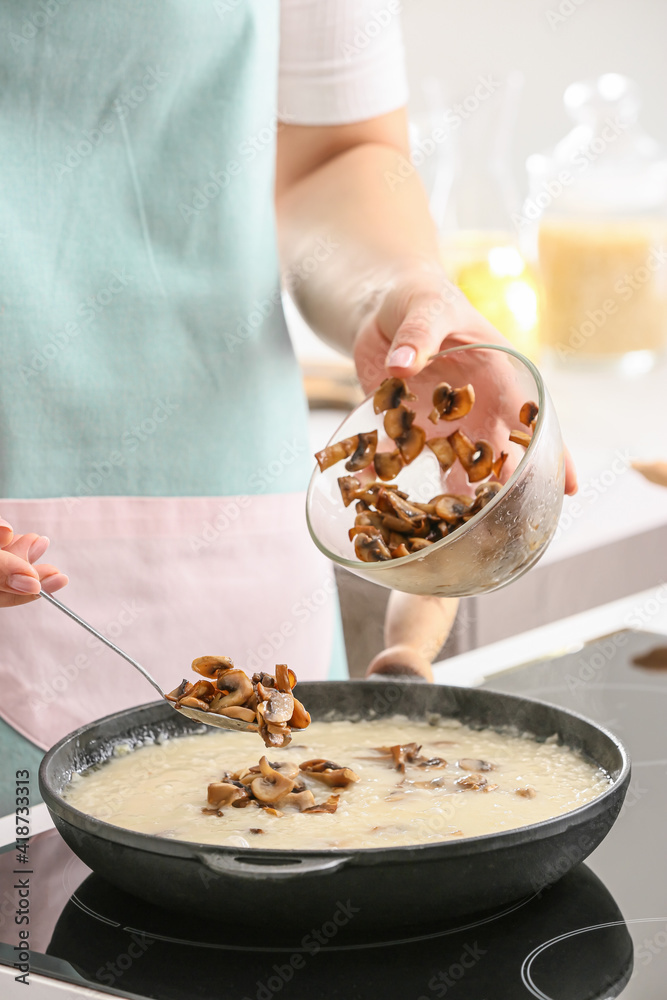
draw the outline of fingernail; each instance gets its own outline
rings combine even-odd
[[[40,536],[31,545],[28,552],[28,560],[32,563],[41,557],[49,546],[50,542],[49,538],[46,536]]]
[[[394,351],[387,359],[387,367],[408,368],[413,364],[416,358],[416,351],[412,347],[406,346],[401,346]]]
[[[69,583],[69,578],[65,574],[57,573],[45,579],[42,584],[42,589],[49,593],[53,592],[60,589]]]
[[[40,592],[41,587],[39,582],[36,578],[23,574],[12,574],[7,579],[8,586],[13,590],[20,593],[31,594],[36,594]]]
[[[0,527],[3,527],[8,528],[11,530],[13,530],[11,526],[4,518],[0,517]]]

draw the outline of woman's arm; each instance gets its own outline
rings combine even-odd
[[[326,341],[353,354],[362,386],[368,392],[388,375],[415,376],[444,344],[484,342],[508,343],[503,336],[473,308],[462,293],[449,281],[441,265],[437,236],[419,176],[410,163],[405,110],[399,110],[360,123],[336,126],[302,126],[282,124],[278,133],[276,196],[282,261],[291,293],[308,324]],[[566,462],[566,492],[575,492],[577,479],[570,459]]]

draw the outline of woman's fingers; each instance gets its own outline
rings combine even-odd
[[[58,570],[55,566],[48,564],[41,564],[35,567],[39,574],[42,590],[48,593],[53,593],[65,587],[69,583],[69,578]]]
[[[32,533],[21,535],[14,535],[7,522],[0,521],[0,532],[5,531],[6,543],[0,550],[0,609],[27,603],[36,599],[42,589],[49,593],[59,590],[69,582],[67,576],[59,571],[57,567],[50,564],[32,565],[43,556],[50,543],[47,537]]]
[[[3,548],[12,541],[13,534],[13,530],[10,524],[2,518],[0,516],[0,548]]]
[[[7,607],[19,603],[23,603],[39,594],[41,587],[39,575],[35,569],[26,559],[5,550],[0,550],[0,607]]]

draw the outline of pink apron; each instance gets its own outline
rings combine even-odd
[[[70,584],[56,596],[146,667],[167,692],[194,675],[189,667],[194,657],[211,653],[228,655],[245,671],[272,670],[276,663],[286,662],[302,681],[327,678],[331,652],[336,590],[331,566],[311,542],[305,522],[303,493],[201,498],[101,497],[2,501],[1,512],[17,533],[33,531],[53,539],[45,558],[70,576]],[[136,670],[56,609],[42,600],[17,608],[0,611],[0,716],[27,738],[45,750],[73,729],[113,712],[155,699],[155,692]]]

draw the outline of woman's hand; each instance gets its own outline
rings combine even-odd
[[[10,525],[0,517],[0,608],[4,608],[27,603],[36,599],[42,589],[50,593],[60,589],[68,583],[68,578],[54,566],[49,564],[32,565],[43,556],[49,544],[49,538],[34,533],[15,535]]]
[[[379,295],[372,310],[362,323],[354,344],[354,359],[363,389],[370,394],[387,375],[410,379],[410,385],[419,393],[420,381],[432,386],[433,374],[420,377],[431,356],[446,348],[478,343],[486,343],[511,346],[495,327],[477,312],[460,290],[449,281],[437,265],[425,264],[409,266],[397,272],[397,276]],[[487,365],[481,371],[475,386],[480,403],[493,391],[494,369]],[[572,495],[577,489],[576,473],[571,457],[566,449],[565,492]],[[494,365],[500,366],[506,362],[500,354]]]

